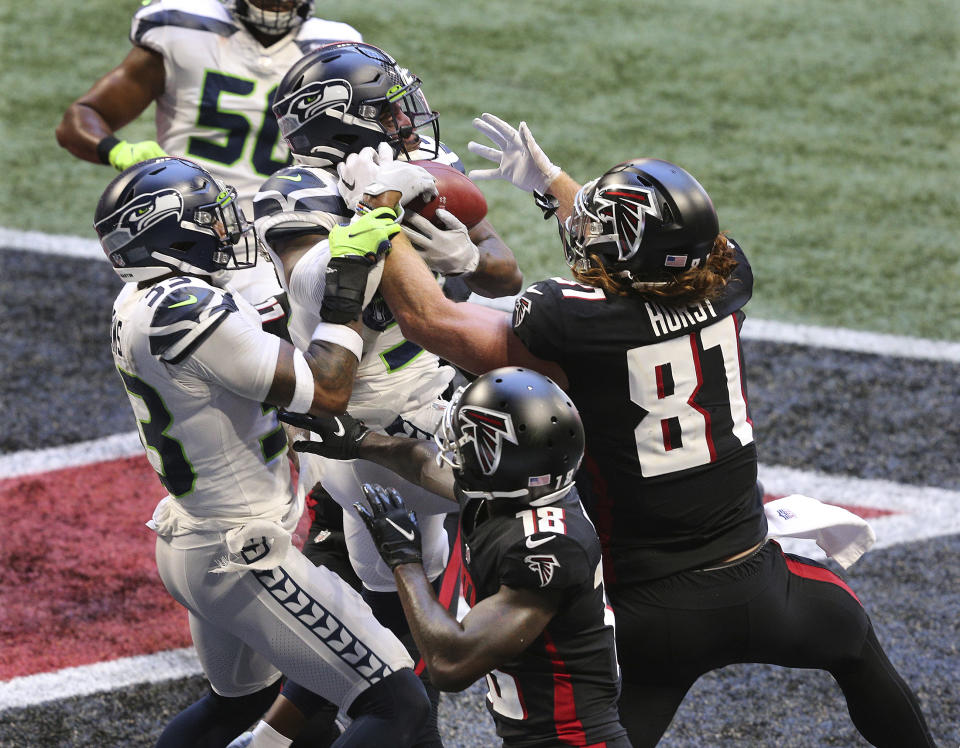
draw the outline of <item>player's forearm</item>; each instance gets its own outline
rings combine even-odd
[[[351,395],[358,365],[357,354],[345,347],[326,340],[312,340],[304,356],[315,379],[314,397],[309,412],[316,415],[343,413],[346,409]],[[359,321],[347,326],[359,333]]]
[[[434,443],[418,439],[389,436],[375,432],[369,432],[363,439],[359,447],[358,457],[380,465],[396,473],[408,481],[422,487],[455,503],[453,471],[448,465],[438,466],[435,458],[438,449]]]
[[[76,101],[66,111],[56,130],[56,137],[59,145],[67,150],[75,157],[94,163],[102,163],[97,150],[98,144],[106,137],[112,135],[113,131],[100,114],[90,107]]]
[[[479,250],[479,264],[474,271],[463,276],[466,283],[471,290],[479,295],[490,298],[496,298],[518,294],[522,287],[523,276],[512,252],[485,219],[469,233]]]
[[[450,612],[440,604],[420,564],[403,564],[394,568],[394,575],[403,609],[414,639],[423,658],[432,681],[440,689],[446,691],[461,691],[469,686],[486,672],[471,663],[471,653],[477,644]]]
[[[572,214],[574,199],[581,186],[564,171],[549,184],[548,192],[556,197],[559,202],[559,207],[555,216],[562,222]]]

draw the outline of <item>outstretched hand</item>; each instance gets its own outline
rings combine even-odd
[[[362,487],[370,509],[366,509],[359,501],[354,504],[356,510],[371,534],[380,556],[391,569],[403,564],[422,563],[421,540],[421,532],[415,514],[407,508],[398,492],[392,488],[386,489],[379,485],[365,483]]]
[[[342,460],[356,459],[359,455],[360,444],[369,432],[364,423],[354,418],[348,412],[337,416],[316,416],[285,411],[279,411],[279,417],[282,422],[310,431],[319,438],[308,441],[304,440],[293,442],[292,449],[296,452],[309,452],[333,459]]]
[[[550,184],[562,171],[559,166],[554,165],[537,143],[526,123],[521,121],[518,129],[492,114],[486,113],[473,120],[474,127],[492,141],[499,148],[495,148],[472,141],[468,143],[468,151],[498,164],[497,168],[469,171],[468,178],[475,180],[493,179],[497,178],[507,180],[524,191],[546,193]]]

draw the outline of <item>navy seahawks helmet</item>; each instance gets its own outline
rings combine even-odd
[[[273,107],[283,137],[297,161],[314,166],[331,166],[368,146],[375,148],[380,142],[390,142],[398,154],[407,152],[402,142],[411,132],[427,125],[432,125],[434,145],[439,142],[438,114],[430,109],[422,92],[420,79],[398,65],[392,57],[379,48],[361,42],[338,42],[323,46],[304,56],[290,68],[278,86]],[[402,113],[409,122],[401,124],[397,115]]]
[[[505,367],[488,372],[454,393],[435,438],[440,450],[440,458],[454,468],[457,486],[467,497],[493,499],[504,498],[535,506],[549,504],[563,497],[572,485],[584,453],[585,439],[583,426],[578,412],[569,397],[550,379],[534,371],[513,367]]]
[[[230,0],[227,4],[233,16],[268,36],[280,36],[299,26],[312,15],[314,0],[259,0],[255,2],[248,0]]]
[[[94,225],[105,253],[124,282],[138,282],[161,277],[174,271],[194,275],[211,275],[221,270],[232,270],[254,267],[257,257],[255,236],[237,205],[237,191],[223,184],[199,165],[187,159],[164,157],[135,164],[114,178],[100,197],[95,213]]]
[[[719,232],[719,221],[710,197],[697,180],[681,167],[663,160],[643,158],[618,164],[600,177],[584,185],[576,195],[572,215],[561,225],[561,232],[566,260],[573,269],[586,270],[590,267],[589,255],[595,255],[608,271],[625,275],[635,281],[667,282],[672,275],[704,264]]]

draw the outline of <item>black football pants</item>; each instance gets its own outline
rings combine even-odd
[[[934,745],[914,694],[889,661],[858,598],[840,577],[818,562],[784,553],[772,540],[746,559],[710,570],[687,571],[648,583],[613,587],[608,591],[615,612],[618,650],[622,672],[621,719],[635,748],[655,745],[667,729],[685,694],[702,673],[736,663],[767,663],[786,667],[824,669],[832,674],[844,694],[853,723],[866,740],[876,746],[917,747]]]

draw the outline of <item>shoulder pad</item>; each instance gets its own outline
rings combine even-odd
[[[300,27],[296,36],[296,42],[302,53],[306,53],[325,44],[338,41],[363,41],[362,36],[355,28],[346,23],[331,21],[315,17],[310,17]]]
[[[226,37],[231,36],[239,30],[232,20],[224,7],[220,3],[209,0],[155,0],[148,5],[139,9],[134,16],[131,32],[131,41],[135,44],[141,44],[145,35],[153,29],[168,27],[207,32]]]
[[[327,213],[337,216],[349,216],[350,212],[339,193],[336,179],[321,169],[297,165],[278,170],[263,183],[254,199],[254,219],[278,213],[307,212],[315,211]]]
[[[237,312],[238,308],[231,295],[202,282],[184,283],[185,278],[178,278],[157,285],[148,295],[148,303],[153,309],[149,332],[150,352],[167,363],[178,364],[201,344],[230,313]],[[156,302],[149,299],[156,292]],[[173,288],[168,283],[175,283]]]

